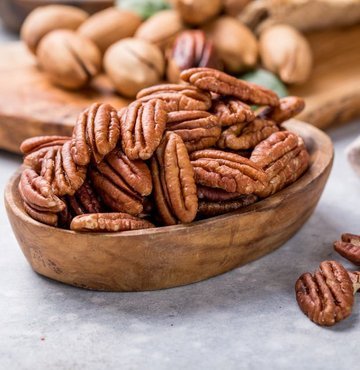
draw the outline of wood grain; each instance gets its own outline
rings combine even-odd
[[[333,154],[332,143],[326,134],[310,125],[293,120],[285,124],[288,129],[298,133],[304,138],[311,156],[311,165],[307,172],[295,183],[278,193],[268,198],[239,211],[186,225],[181,225],[111,234],[107,233],[94,234],[73,232],[44,225],[30,218],[24,211],[17,189],[19,173],[15,174],[6,188],[5,201],[8,214],[13,230],[25,256],[32,267],[37,273],[67,284],[90,289],[112,291],[134,291],[151,290],[172,287],[196,282],[225,272],[254,260],[276,249],[291,237],[304,223],[312,213],[324,188],[332,166]]]

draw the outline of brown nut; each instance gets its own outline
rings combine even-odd
[[[208,148],[214,145],[220,137],[221,131],[220,123],[216,116],[204,111],[179,111],[168,113],[166,128],[168,131],[172,131],[179,135],[184,142],[188,152]]]
[[[123,150],[130,160],[141,159],[146,160],[150,158],[160,143],[166,126],[167,114],[165,108],[165,103],[159,99],[153,99],[146,102],[135,101],[128,106],[125,111],[122,112],[121,121],[121,141]]]
[[[244,195],[253,194],[257,195],[263,192],[268,185],[267,176],[263,170],[250,160],[233,153],[225,152],[219,150],[209,149],[192,152],[190,156],[194,170],[196,183],[204,186],[223,189],[228,192],[235,192]]]
[[[245,150],[254,148],[258,144],[262,141],[267,138],[273,133],[279,131],[278,127],[274,121],[257,118],[250,122],[240,123],[231,126],[222,132],[221,136],[216,145],[220,148],[229,148],[235,150]]]
[[[213,41],[216,51],[226,70],[232,73],[238,73],[250,69],[256,65],[258,57],[258,44],[255,36],[249,28],[236,19],[228,16],[222,16],[207,25],[204,29],[209,38]]]
[[[214,101],[211,109],[212,113],[216,115],[219,119],[220,123],[223,127],[241,123],[248,122],[252,121],[255,117],[255,115],[251,109],[251,107],[244,103],[239,100],[231,98],[219,98]]]
[[[141,24],[141,25],[137,30],[135,34],[136,38],[144,40],[157,46],[163,50],[172,43],[177,35],[184,27],[180,17],[179,13],[173,10],[164,10],[158,12]]]
[[[125,97],[134,98],[138,92],[142,89],[160,82],[164,73],[165,65],[163,54],[158,47],[144,40],[132,38],[128,38],[119,41],[109,47],[104,56],[104,66],[105,70],[118,92]]]
[[[199,25],[204,23],[208,21],[212,18],[219,14],[222,8],[222,0],[176,0],[175,6],[184,21],[185,22],[192,25]]]
[[[201,110],[205,111],[211,108],[211,95],[207,92],[201,90],[193,86],[170,84],[161,84],[141,90],[137,95],[137,99],[141,101],[148,101],[155,98],[163,100],[165,103],[165,107],[168,112],[184,110]]]
[[[260,105],[264,105],[277,106],[279,103],[279,99],[276,93],[263,87],[246,81],[240,80],[223,72],[214,69],[206,68],[192,68],[181,72],[181,79],[201,89],[217,94],[227,96],[231,96],[248,103]]]
[[[44,6],[38,7],[30,13],[24,22],[21,29],[21,38],[32,52],[35,54],[38,45],[43,37],[50,32],[57,29],[64,29],[75,30],[85,21],[88,16],[86,12],[76,7],[63,5],[48,5]]]
[[[57,136],[53,135],[55,136],[38,136],[30,138],[27,139],[22,142],[20,146],[20,151],[24,154],[26,155],[34,152],[44,148],[55,146],[61,146],[67,141],[71,138],[67,136]]]
[[[218,59],[212,41],[208,40],[204,32],[200,30],[187,30],[180,33],[177,37],[172,48],[168,52],[167,77],[168,81],[175,83],[179,82],[180,78],[180,72],[186,69],[194,67],[207,67],[221,69],[221,64]]]
[[[294,28],[288,25],[282,24],[267,27],[261,34],[259,43],[262,62],[265,68],[279,75],[282,81],[289,83],[302,83],[309,79],[312,68],[313,60],[311,48],[306,38],[298,31]]]
[[[103,54],[109,46],[122,39],[133,36],[136,30],[140,25],[142,21],[140,17],[135,13],[130,11],[119,9],[114,7],[110,7],[91,16],[79,27],[78,32],[82,35],[92,40]]]
[[[99,50],[95,44],[90,40],[72,31],[66,30],[56,30],[46,35],[41,41],[37,49],[37,58],[40,66],[46,73],[51,81],[57,85],[70,89],[78,89],[84,86],[90,82],[92,78],[98,74],[101,68],[101,55]]]
[[[295,285],[296,297],[299,306],[303,312],[311,320],[317,324],[323,326],[331,326],[349,316],[351,313],[354,300],[353,284],[348,272],[341,264],[335,261],[325,261],[320,264],[319,270],[313,274],[307,273],[300,276]]]
[[[266,173],[268,177],[269,183],[263,193],[259,193],[259,196],[265,197],[275,193],[290,184],[294,182],[305,172],[309,165],[309,155],[305,147],[303,139],[297,135],[293,133],[285,131],[280,131],[273,134],[256,146],[253,151],[250,160],[260,166]]]
[[[360,266],[360,236],[358,235],[346,233],[341,236],[341,241],[336,241],[334,244],[334,248],[339,254],[353,263],[358,266]]]
[[[47,212],[43,211],[39,211],[34,208],[33,208],[25,201],[23,201],[23,205],[26,212],[31,218],[45,224],[52,226],[57,226],[58,224],[58,219],[59,217],[57,213]]]
[[[111,105],[107,104],[94,103],[94,104],[80,114],[74,128],[71,146],[71,154],[75,163],[84,166],[90,163],[92,157],[96,163],[101,162],[104,157],[114,149],[119,139],[120,133],[120,124],[117,112]]]
[[[179,221],[183,223],[188,223],[193,221],[196,216],[198,204],[194,174],[185,145],[180,137],[176,134],[172,132],[167,132],[162,142],[156,151],[151,161],[151,169],[153,178],[154,190],[154,198],[160,216],[165,225],[174,225]]]
[[[75,231],[90,232],[118,232],[132,230],[136,230],[150,228],[154,227],[154,225],[147,221],[133,216],[125,213],[95,213],[91,214],[86,214],[77,216],[71,221],[70,229]]]
[[[200,185],[197,185],[197,191],[198,199],[213,202],[220,202],[232,200],[242,197],[242,194],[234,192],[232,193],[226,191],[218,188],[214,188]]]

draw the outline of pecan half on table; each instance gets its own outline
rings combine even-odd
[[[298,303],[302,311],[306,315],[313,321],[319,325],[326,326],[330,326],[348,317],[351,313],[354,302],[354,293],[358,288],[356,282],[358,279],[358,274],[350,273],[339,263],[335,261],[325,261],[320,264],[319,270],[313,274],[305,273],[299,277],[295,285],[296,297]]]
[[[358,235],[346,233],[341,236],[341,240],[334,243],[334,248],[339,254],[353,263],[358,266],[360,266],[360,235]]]

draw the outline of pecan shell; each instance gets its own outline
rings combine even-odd
[[[341,241],[336,241],[334,244],[334,249],[342,256],[350,261],[356,265],[360,266],[360,236],[358,235],[346,233],[341,236]]]
[[[71,151],[73,159],[76,164],[84,166],[90,163],[91,157],[93,157],[96,163],[101,162],[104,157],[114,149],[118,141],[120,134],[120,123],[117,115],[117,111],[109,104],[102,104],[96,103],[80,114],[74,128],[72,140]]]
[[[311,320],[319,325],[326,326],[330,326],[348,317],[351,313],[354,301],[353,292],[353,283],[346,269],[340,263],[333,261],[325,261],[320,264],[319,270],[313,274],[307,273],[300,276],[295,285],[296,297],[298,303],[304,314],[308,316]]]
[[[264,171],[251,161],[234,153],[225,152],[212,149],[207,149],[191,153],[190,157],[194,170],[196,183],[204,186],[218,188],[222,189],[228,192],[236,192],[242,195],[253,194],[257,195],[262,193],[268,184],[267,176]]]
[[[172,132],[167,132],[162,142],[156,151],[151,163],[151,167],[154,187],[154,199],[161,218],[166,225],[171,225],[175,224],[179,221],[185,223],[192,222],[196,216],[198,204],[198,201],[193,169],[191,165],[186,147],[180,136]]]
[[[192,68],[181,72],[181,79],[203,90],[225,96],[231,96],[250,104],[277,106],[279,103],[279,99],[276,93],[263,87],[246,81],[240,80],[223,72],[214,69],[206,68]]]
[[[247,123],[239,123],[231,126],[222,132],[221,136],[217,144],[218,148],[227,148],[235,150],[245,150],[254,148],[255,146],[275,132],[279,131],[278,127],[274,121],[257,118],[251,122]]]
[[[129,159],[133,160],[140,159],[146,160],[151,157],[161,141],[166,125],[167,114],[165,110],[165,103],[159,99],[152,99],[146,102],[136,101],[132,103],[127,107],[126,111],[122,113],[121,120],[121,140],[123,150]]]
[[[201,110],[206,111],[210,109],[212,103],[210,94],[195,87],[196,86],[191,86],[172,84],[160,84],[162,85],[157,85],[141,90],[137,95],[137,100],[144,102],[154,99],[159,99],[163,100],[165,104],[165,108],[168,112],[186,110]]]
[[[136,230],[150,228],[155,227],[150,222],[133,216],[125,213],[93,213],[91,214],[86,214],[77,216],[71,221],[70,229],[75,231],[90,232],[118,232],[132,230]]]
[[[179,135],[185,143],[186,147],[189,152],[202,149],[208,148],[215,145],[221,134],[221,128],[217,117],[205,111],[180,111],[176,112],[169,112],[166,127],[168,131],[172,131]]]
[[[251,109],[251,107],[244,103],[239,100],[232,98],[224,98],[220,99],[216,99],[213,103],[211,110],[219,119],[221,125],[224,127],[245,122],[251,122],[255,117],[255,115]]]

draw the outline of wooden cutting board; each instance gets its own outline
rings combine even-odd
[[[126,105],[129,101],[116,95],[110,83],[105,76],[99,76],[90,88],[77,92],[66,91],[53,86],[47,79],[45,75],[38,70],[34,59],[21,42],[14,42],[0,46],[0,148],[14,152],[18,152],[19,145],[25,138],[37,135],[49,135],[53,134],[70,135],[79,112],[94,102],[108,102],[118,108]],[[360,114],[360,25],[342,30],[324,31],[308,35],[314,54],[314,68],[310,81],[304,85],[291,88],[289,93],[306,98],[307,109],[298,117],[304,121],[309,122],[320,128],[325,128],[330,125],[344,122]]]

